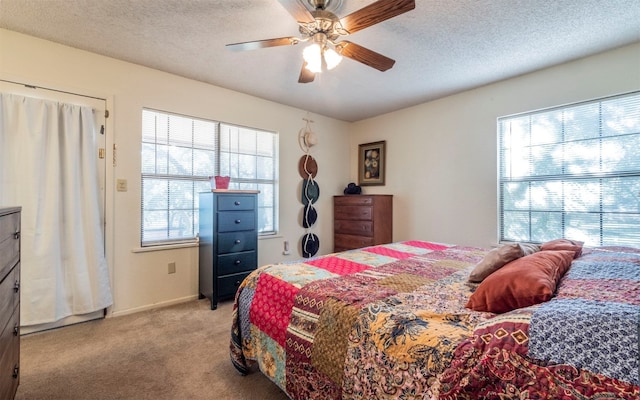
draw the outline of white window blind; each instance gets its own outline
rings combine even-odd
[[[542,242],[562,237],[581,241],[590,246],[629,246],[640,247],[640,92],[628,94],[506,117],[498,118],[499,154],[499,225],[501,241]]]
[[[141,208],[142,212],[141,239],[142,246],[165,244],[194,240],[198,232],[198,193],[212,190],[208,176],[227,175],[231,177],[230,189],[258,189],[259,229],[260,234],[275,233],[275,199],[277,134],[270,132],[236,127],[218,122],[146,109],[142,112],[142,189]]]

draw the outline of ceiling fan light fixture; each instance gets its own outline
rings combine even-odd
[[[325,47],[323,54],[327,67],[328,71],[336,67],[342,60],[342,56],[338,54],[335,50],[329,47]]]
[[[314,43],[305,48],[303,51],[303,57],[306,63],[306,68],[310,71],[314,73],[318,73],[322,71],[322,50],[320,44]]]

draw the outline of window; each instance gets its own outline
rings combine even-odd
[[[275,233],[277,167],[277,133],[235,126],[223,123],[145,109],[142,114],[142,219],[141,240],[142,246],[191,241],[196,237],[198,230],[198,193],[211,190],[209,176],[226,175],[231,177],[230,189],[259,190],[258,203],[259,234]]]
[[[582,241],[591,246],[640,246],[640,92],[501,118],[498,119],[499,153],[499,231],[501,241],[542,242],[562,237]]]

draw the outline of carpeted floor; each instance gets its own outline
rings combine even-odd
[[[141,400],[148,399],[245,399],[284,400],[289,399],[278,387],[257,371],[245,376],[239,375],[229,360],[229,344],[232,301],[222,302],[216,311],[210,310],[210,303],[205,299],[119,317],[90,322],[21,337],[21,378],[16,400],[131,399]]]

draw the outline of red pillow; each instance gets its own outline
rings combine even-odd
[[[551,241],[546,242],[540,245],[540,250],[567,250],[575,252],[574,258],[577,258],[581,255],[584,242],[566,239],[556,239]]]
[[[533,305],[550,300],[554,293],[558,282],[569,268],[574,257],[574,251],[559,250],[561,251],[541,251],[518,259],[509,263],[487,277],[470,297],[466,307],[478,311],[485,311],[497,313],[502,313],[515,309]]]

